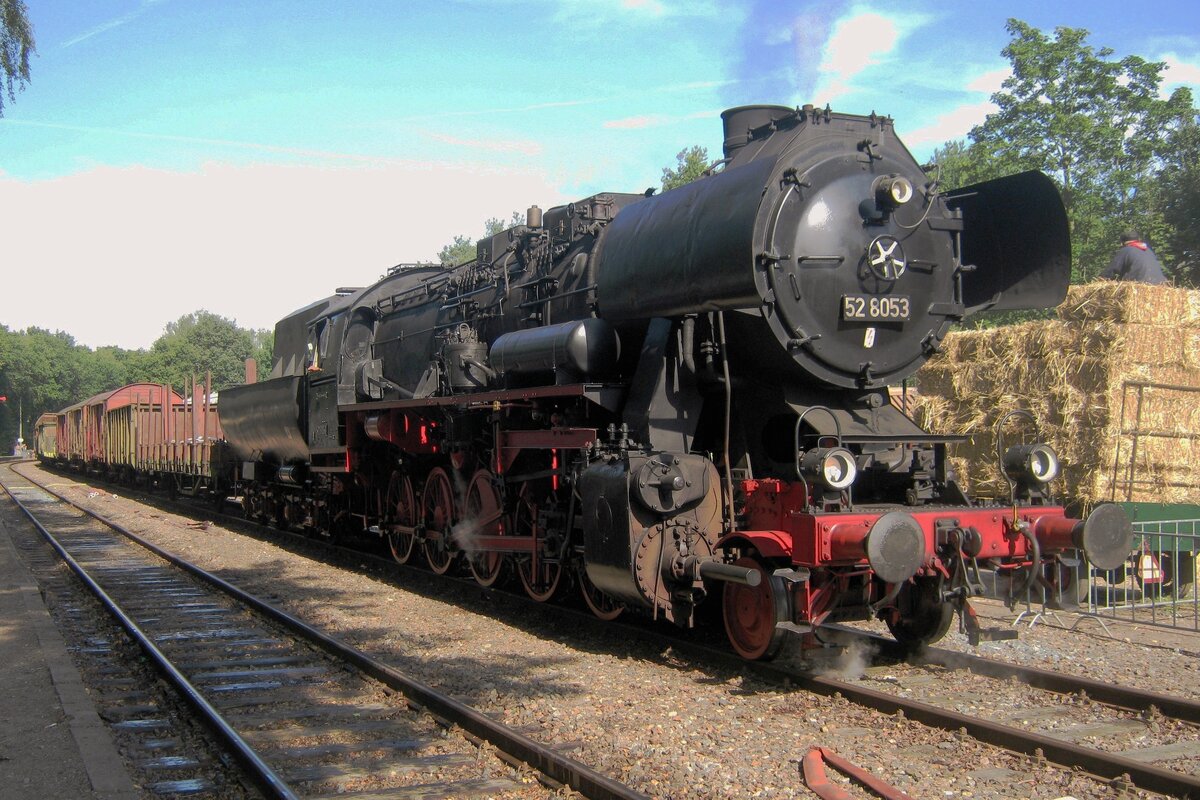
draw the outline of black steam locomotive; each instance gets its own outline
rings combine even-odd
[[[803,107],[749,106],[724,112],[724,156],[703,179],[659,195],[603,193],[544,211],[531,206],[525,223],[478,243],[477,259],[459,266],[401,266],[369,288],[341,290],[278,323],[270,379],[221,392],[220,413],[249,515],[315,531],[366,530],[384,536],[401,563],[422,557],[439,574],[464,561],[479,583],[491,586],[513,571],[529,595],[545,602],[573,583],[596,614],[609,618],[630,607],[686,625],[708,592],[721,589],[724,624],[734,649],[748,659],[774,656],[788,631],[808,632],[833,620],[878,616],[902,642],[936,641],[976,586],[971,576],[979,564],[1036,574],[1066,549],[1080,548],[1102,569],[1123,561],[1132,541],[1129,523],[1119,511],[1103,507],[1085,521],[1068,518],[1046,491],[1057,461],[1044,443],[1022,443],[1004,455],[1014,494],[1005,506],[975,503],[957,486],[945,453],[953,438],[927,434],[890,402],[888,390],[922,365],[954,324],[979,311],[1050,307],[1063,299],[1070,273],[1066,215],[1052,182],[1030,172],[944,193],[895,136],[891,119]]]

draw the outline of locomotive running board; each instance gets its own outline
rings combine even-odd
[[[522,400],[577,397],[581,397],[608,410],[615,412],[624,398],[625,388],[615,384],[577,383],[549,386],[487,391],[406,399],[376,401],[338,405],[339,412],[366,412],[393,409],[417,409],[427,407],[484,407],[497,402],[502,403]]]

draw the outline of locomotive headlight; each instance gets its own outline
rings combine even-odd
[[[1042,485],[1048,483],[1058,476],[1060,469],[1059,459],[1055,451],[1049,446],[1043,443],[1016,445],[1008,448],[1004,456],[1003,463],[1005,472],[1012,481]]]
[[[893,207],[898,207],[907,203],[912,199],[914,192],[912,182],[900,175],[890,175],[877,179],[874,187],[877,200],[882,204]]]
[[[815,448],[804,453],[800,463],[801,470],[806,477],[818,481],[830,490],[841,491],[852,485],[857,475],[857,466],[853,454],[845,448],[836,447],[834,448]]]

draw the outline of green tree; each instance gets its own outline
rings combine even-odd
[[[168,324],[163,335],[153,343],[147,357],[148,374],[154,382],[167,383],[175,387],[187,387],[192,378],[202,383],[207,372],[211,371],[214,390],[242,383],[244,379],[244,363],[246,358],[261,354],[262,337],[256,342],[255,333],[237,326],[235,322],[205,310],[200,310]]]
[[[1170,144],[1157,178],[1146,187],[1146,194],[1153,198],[1152,205],[1156,212],[1155,225],[1144,225],[1143,234],[1151,238],[1161,256],[1174,264],[1173,274],[1178,283],[1200,288],[1200,213],[1196,213],[1200,206],[1200,115],[1194,115],[1190,121],[1172,132]]]
[[[681,150],[676,156],[677,161],[676,168],[664,167],[662,171],[662,190],[666,191],[692,182],[700,178],[708,168],[708,155],[706,147],[697,145]]]
[[[1177,89],[1166,101],[1158,96],[1165,64],[1131,56],[1114,60],[1111,48],[1096,49],[1087,43],[1087,30],[1059,27],[1052,38],[1020,20],[1010,19],[1006,27],[1012,38],[1001,53],[1011,61],[1013,73],[992,98],[999,108],[970,133],[972,151],[978,146],[1004,170],[1039,169],[1056,178],[1070,219],[1074,258],[1074,279],[1082,282],[1096,275],[1109,261],[1119,227],[1148,222],[1151,212],[1142,193],[1155,179],[1170,146],[1171,132],[1195,116],[1190,89]]]
[[[473,260],[476,256],[476,249],[475,240],[467,235],[456,235],[451,243],[446,245],[439,251],[438,258],[441,264],[458,265]]]
[[[28,440],[35,420],[44,412],[57,412],[97,394],[136,382],[167,383],[182,390],[193,376],[202,384],[206,370],[212,370],[215,389],[243,382],[245,357],[251,356],[258,360],[260,374],[265,375],[270,369],[274,334],[269,330],[243,330],[229,320],[202,310],[171,323],[149,351],[104,347],[94,351],[78,343],[66,333],[33,328],[13,332],[0,324],[0,394],[9,398],[0,408],[0,453],[10,450],[21,429]]]
[[[964,140],[949,141],[935,150],[931,158],[936,167],[934,175],[941,190],[946,191],[997,178],[1015,171],[1011,169],[1006,172],[1003,164],[992,149],[982,142],[969,143]]]
[[[77,344],[67,333],[31,328],[22,332],[11,332],[6,329],[0,332],[2,359],[0,363],[0,393],[9,396],[0,419],[0,451],[7,451],[15,441],[20,429],[28,439],[33,421],[43,412],[59,410],[107,389],[125,384],[124,375],[110,363],[96,361],[90,349]]]
[[[251,332],[254,349],[251,356],[256,361],[257,375],[264,377],[269,373],[273,365],[274,330],[269,329],[259,329]]]
[[[0,0],[0,71],[5,91],[0,93],[0,116],[3,116],[4,100],[3,94],[7,94],[9,102],[15,102],[15,91],[23,90],[30,78],[29,59],[36,51],[32,25],[28,22],[28,11],[24,0]]]

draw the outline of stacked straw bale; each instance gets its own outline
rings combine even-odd
[[[1200,292],[1134,283],[1102,282],[1071,288],[1055,319],[992,329],[951,333],[943,351],[918,372],[915,403],[910,399],[916,420],[934,433],[970,433],[972,442],[954,447],[952,461],[962,481],[979,496],[1006,497],[1008,488],[997,466],[995,424],[1005,413],[1021,407],[1037,417],[1044,439],[1056,449],[1065,467],[1057,486],[1057,494],[1089,504],[1107,500],[1146,502],[1200,502],[1200,393],[1156,386],[1137,388],[1136,382],[1200,388]],[[1005,432],[1005,444],[1018,442],[1022,432],[1016,425]],[[1141,430],[1133,456],[1134,430]]]

